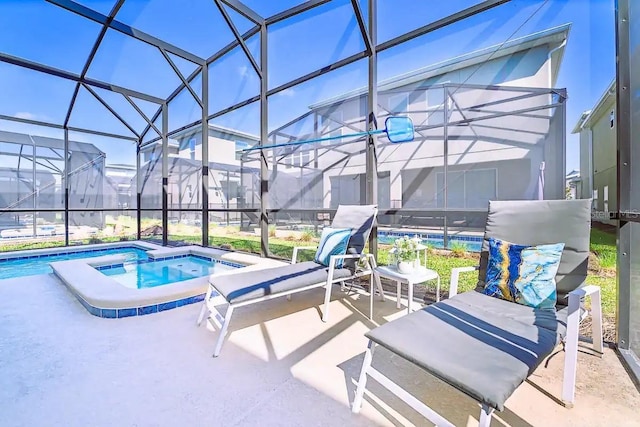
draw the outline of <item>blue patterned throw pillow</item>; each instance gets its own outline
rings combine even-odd
[[[555,278],[559,265],[564,247],[564,243],[533,246],[519,245],[496,239],[489,238],[489,256],[486,274],[484,294],[540,309],[555,309],[557,299]]]
[[[340,228],[324,227],[321,236],[320,241],[314,260],[319,263],[329,267],[330,257],[333,255],[344,255],[347,250],[349,240],[351,236],[352,229],[348,228]],[[343,268],[343,258],[336,261],[335,268]]]

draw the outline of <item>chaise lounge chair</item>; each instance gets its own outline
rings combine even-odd
[[[315,250],[317,247],[294,247],[291,264],[279,267],[235,273],[211,277],[208,290],[197,322],[199,326],[209,311],[209,317],[220,330],[213,356],[217,357],[220,353],[230,320],[235,308],[284,296],[320,287],[326,287],[322,321],[327,320],[331,291],[333,285],[347,280],[369,275],[371,282],[371,292],[373,292],[373,277],[371,273],[375,265],[375,258],[370,254],[363,254],[364,248],[374,223],[377,213],[377,206],[373,205],[358,206],[339,205],[331,226],[336,229],[351,229],[345,255],[331,255],[327,266],[315,261],[297,262],[298,252],[302,250]],[[215,308],[215,301],[220,299],[220,295],[224,299],[223,303],[228,304],[224,318]],[[363,260],[364,268],[358,266],[358,261]],[[376,282],[382,296],[381,283]]]
[[[586,296],[591,296],[593,346],[595,351],[602,353],[602,331],[599,287],[586,285],[590,229],[590,200],[559,200],[555,201],[508,201],[490,202],[481,255],[480,267],[465,267],[453,270],[449,298],[374,329],[365,335],[370,339],[366,353],[352,410],[357,413],[361,407],[368,374],[436,425],[452,425],[448,421],[371,366],[374,348],[379,345],[415,364],[481,403],[480,426],[489,426],[494,409],[503,410],[505,402],[518,387],[560,343],[564,343],[565,357],[562,399],[567,407],[574,402],[579,322],[585,312],[580,301]],[[565,242],[555,279],[557,296],[556,309],[539,309],[482,294],[488,261],[489,237],[530,246]],[[461,271],[478,271],[478,289],[457,295],[458,276]]]

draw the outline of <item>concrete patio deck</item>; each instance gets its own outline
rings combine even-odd
[[[0,426],[23,426],[315,426],[431,425],[416,413],[371,380],[361,415],[351,415],[349,404],[353,397],[366,343],[363,333],[375,324],[367,320],[368,296],[334,293],[328,323],[320,322],[321,289],[295,295],[290,303],[283,298],[239,309],[230,327],[230,335],[219,359],[211,358],[217,332],[195,326],[199,303],[152,315],[119,319],[104,319],[92,316],[52,274],[0,281]],[[640,426],[640,395],[613,351],[607,350],[602,359],[580,353],[576,406],[566,410],[552,398],[560,395],[563,352],[551,357],[547,368],[543,365],[507,402],[507,409],[495,416],[491,426],[609,426]],[[479,412],[476,402],[406,362],[380,349],[374,361],[379,370],[425,401],[457,426],[476,425]],[[375,322],[382,323],[405,313],[396,309],[393,299],[383,303],[376,301]]]

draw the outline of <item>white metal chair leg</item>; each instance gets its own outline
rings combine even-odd
[[[601,295],[600,289],[599,288],[590,295],[591,299],[592,332],[593,342],[593,349],[601,354],[603,353],[603,341],[602,318]]]
[[[380,277],[378,274],[374,274],[374,278],[376,285],[377,288],[380,294],[381,301],[385,301],[385,296],[383,287],[381,281]],[[370,292],[374,292],[373,288]]]
[[[331,294],[332,286],[332,282],[331,280],[332,276],[332,272],[331,270],[329,277],[326,284],[325,295],[323,310],[322,320],[323,322],[327,322],[328,318],[328,313]]]
[[[218,357],[219,354],[223,345],[224,341],[231,318],[233,313],[234,307],[231,305],[229,305],[226,312],[223,324],[219,333],[214,352],[213,357]]]
[[[369,302],[369,319],[373,321],[373,310],[374,296],[374,292],[372,291],[374,288],[374,277],[373,273],[371,273],[369,279],[369,287],[370,291]]]
[[[575,396],[576,371],[577,365],[578,341],[580,310],[580,298],[570,294],[569,299],[566,339],[565,337],[565,354],[564,373],[562,393],[562,400],[567,407],[572,407]]]
[[[212,287],[213,286],[209,285],[204,299],[203,302],[197,322],[197,326],[200,326],[204,318],[206,313],[209,311],[208,304],[211,297],[212,291]]]
[[[330,301],[333,279],[334,272],[336,259],[332,256],[329,263],[329,270],[326,285],[325,295],[323,311],[322,320],[324,322],[326,322],[328,318],[328,309]]]
[[[375,343],[369,339],[368,347],[366,351],[359,379],[355,397],[353,402],[352,409],[352,413],[359,413],[362,405],[363,397],[366,386],[367,378],[367,372],[372,363],[373,354],[375,347]]]
[[[481,410],[479,423],[479,427],[489,427],[490,425],[494,409],[487,406],[487,405],[483,404]]]

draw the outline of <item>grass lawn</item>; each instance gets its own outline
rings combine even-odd
[[[604,318],[615,319],[616,303],[616,239],[615,235],[596,229],[591,230],[591,255],[589,265],[588,283],[600,286],[602,290],[602,301]],[[479,254],[456,250],[451,252],[430,250],[428,257],[428,267],[435,270],[440,274],[443,296],[448,292],[450,279],[450,270],[455,267],[477,265]],[[225,235],[217,235],[213,229],[208,243],[212,246],[222,247],[239,251],[254,253],[260,253],[260,236],[240,234],[234,231]],[[297,245],[312,246],[317,242],[317,238],[311,241],[299,242],[271,237],[268,245],[274,256],[286,259],[291,259],[293,247]],[[40,242],[12,242],[2,246],[1,251],[43,248],[63,245],[64,241],[42,241]],[[170,240],[196,244],[201,244],[200,235],[179,235],[180,230],[175,230],[170,236]],[[473,273],[460,275],[459,292],[470,290],[475,286],[475,278]],[[389,263],[389,250],[391,246],[379,244],[378,263],[382,265]],[[110,236],[97,239],[82,239],[73,243],[82,244],[119,241],[120,237]],[[314,251],[302,251],[299,256],[300,260],[313,260]]]
[[[616,236],[597,229],[592,229],[591,238],[591,253],[587,283],[600,286],[602,291],[603,316],[611,319],[615,318],[616,304]],[[464,266],[477,265],[480,254],[467,252],[453,254],[445,251],[437,251],[430,250],[428,257],[428,267],[438,272],[441,277],[441,285],[443,293],[448,292],[450,280],[451,268]],[[212,246],[224,246],[236,250],[256,253],[260,252],[260,237],[246,236],[210,236],[210,242]],[[275,256],[287,259],[291,259],[293,247],[301,244],[299,243],[280,239],[270,238],[269,247]],[[473,289],[476,283],[474,273],[460,275],[459,290],[461,292]],[[389,246],[379,244],[378,263],[382,265],[389,263]],[[302,251],[299,256],[300,260],[313,260],[314,251]],[[310,241],[303,244],[313,246]]]

